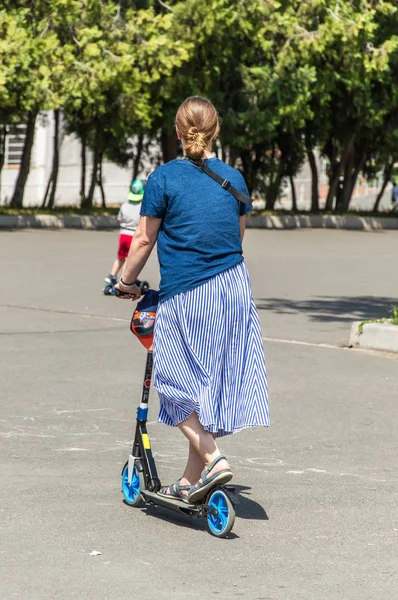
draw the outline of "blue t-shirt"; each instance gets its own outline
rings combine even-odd
[[[157,242],[161,276],[160,289],[160,300],[164,300],[182,292],[186,292],[205,283],[218,274],[234,266],[243,260],[240,233],[239,217],[249,212],[253,207],[237,202],[231,193],[224,189],[193,163],[186,159],[176,159],[161,166],[150,175],[147,182],[140,212],[141,216],[148,216],[162,219]],[[249,195],[244,179],[240,172],[216,158],[206,159],[206,164],[224,178],[230,180],[233,186],[245,194]]]

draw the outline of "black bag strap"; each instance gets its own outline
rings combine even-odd
[[[220,185],[224,189],[228,191],[234,196],[237,201],[248,205],[252,205],[252,199],[241,192],[236,188],[232,185],[230,181],[222,177],[217,173],[211,169],[204,163],[200,167],[204,173],[205,173]]]

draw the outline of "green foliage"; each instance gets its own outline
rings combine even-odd
[[[0,11],[0,114],[8,116],[8,122],[22,120],[29,111],[48,110],[59,104],[61,99],[56,90],[56,80],[62,77],[64,67],[57,38],[52,32],[45,31],[45,23],[33,24],[28,9]],[[41,34],[37,34],[39,24],[43,28]]]
[[[398,8],[395,2],[364,0],[256,0],[233,2],[229,0],[37,0],[2,0],[0,11],[0,124],[25,121],[30,114],[62,108],[70,131],[75,133],[94,151],[94,172],[105,156],[125,165],[133,156],[133,136],[173,136],[174,110],[185,97],[195,94],[207,95],[218,107],[222,120],[222,131],[218,149],[221,156],[243,171],[251,191],[265,196],[268,209],[272,210],[286,178],[294,177],[309,153],[318,148],[330,163],[330,188],[326,210],[347,210],[355,182],[360,172],[370,177],[384,169],[386,182],[398,157]],[[344,189],[339,194],[337,182],[344,175]]]
[[[398,326],[398,306],[394,305],[391,312],[391,316],[390,323]]]
[[[390,318],[374,319],[370,320],[365,320],[359,323],[357,335],[361,335],[363,332],[364,325],[371,323],[387,323],[389,324],[398,326],[398,306],[394,305],[391,310],[390,312],[391,316]]]
[[[105,4],[99,1],[91,3],[89,8],[81,12],[78,23],[74,28],[74,34],[66,48],[66,57],[70,81],[68,95],[63,106],[71,130],[76,132],[94,149],[94,171],[105,154],[123,165],[130,157],[132,135],[150,130],[154,119],[161,114],[161,93],[164,82],[187,57],[187,51],[178,40],[170,40],[168,35],[171,25],[171,15],[158,14],[151,8],[134,9],[128,7],[121,13],[117,4],[112,2]],[[91,205],[94,187],[92,183],[87,203]]]

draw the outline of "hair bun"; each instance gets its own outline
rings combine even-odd
[[[197,128],[198,127],[189,127],[188,131],[187,132],[187,138],[191,140],[192,140],[196,139],[199,132]]]
[[[211,102],[205,98],[195,96],[186,99],[179,108],[176,115],[176,128],[178,133],[183,141],[185,155],[192,160],[202,162],[205,156],[206,148],[211,148],[211,144],[217,137],[219,130],[219,121],[217,112]]]
[[[206,147],[206,141],[205,137],[202,132],[199,131],[197,127],[193,126],[188,129],[187,136],[187,141],[196,144],[200,146]]]

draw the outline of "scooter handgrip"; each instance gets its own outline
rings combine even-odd
[[[128,295],[128,293],[122,291],[116,288],[115,289],[115,295],[116,297],[120,297]]]

